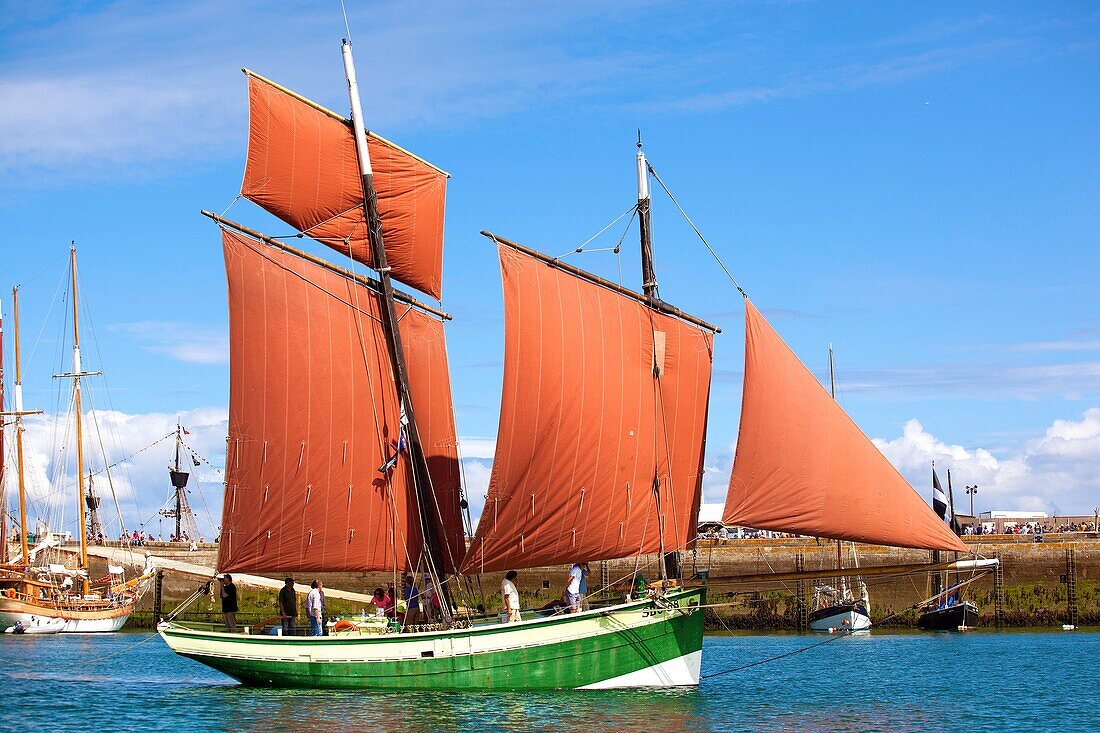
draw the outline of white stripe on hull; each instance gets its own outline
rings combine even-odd
[[[646,687],[698,686],[700,678],[702,651],[696,651],[671,660],[623,675],[581,687],[577,689],[612,689]]]
[[[849,610],[830,616],[813,621],[809,625],[810,631],[821,632],[830,632],[834,630],[855,631],[869,630],[871,626],[871,621],[869,617],[861,613]]]

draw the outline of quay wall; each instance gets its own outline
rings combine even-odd
[[[795,571],[800,554],[804,570],[832,569],[836,561],[836,543],[804,538],[700,542],[695,550],[681,553],[684,577],[702,570],[710,571],[708,625],[712,629],[796,629],[799,621],[799,590],[807,603],[814,581],[771,583],[733,584],[720,580],[731,576]],[[976,554],[1000,558],[1003,570],[1003,618],[1006,626],[1057,626],[1068,621],[1067,550],[1074,550],[1078,625],[1100,625],[1100,537],[1095,533],[1047,534],[1039,544],[1028,534],[963,538]],[[873,618],[877,625],[912,626],[918,614],[911,608],[932,593],[932,578],[926,574],[867,577]],[[523,607],[536,607],[561,596],[568,568],[561,566],[521,570],[519,581]],[[623,589],[637,567],[649,581],[658,578],[655,557],[591,563],[590,588],[607,579]],[[932,559],[929,551],[859,545],[857,551],[860,566],[926,563]],[[134,549],[137,560],[148,550],[154,555],[214,567],[217,546],[208,544],[191,553],[185,545],[156,544]],[[503,573],[487,573],[479,581],[471,577],[462,597],[471,607],[481,603],[491,612],[500,608],[499,585]],[[317,574],[327,587],[369,593],[373,588],[393,581],[392,573]],[[167,613],[203,583],[201,578],[169,570],[164,572],[162,612]],[[273,590],[241,587],[241,617],[246,623],[275,615]],[[968,587],[966,597],[978,604],[983,627],[995,625],[994,574],[987,573]],[[217,597],[207,596],[190,608],[188,618],[219,618]],[[153,625],[153,591],[143,597],[132,624]],[[351,602],[329,602],[334,613],[346,615],[360,610]],[[308,583],[314,575],[299,575],[295,580]],[[844,563],[851,564],[851,555],[846,546]],[[93,573],[103,570],[93,562]]]

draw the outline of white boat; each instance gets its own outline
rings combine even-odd
[[[9,634],[55,634],[65,630],[67,623],[66,619],[54,617],[47,617],[39,615],[30,615],[19,620],[13,625],[7,627],[3,632]]]

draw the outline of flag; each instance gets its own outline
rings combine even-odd
[[[933,468],[933,479],[932,483],[933,489],[933,508],[941,519],[946,521],[946,515],[948,504],[947,498],[941,487],[940,482],[936,473],[935,468]]]
[[[182,428],[182,431],[184,435],[189,435],[191,434],[190,431],[185,428]]]
[[[399,433],[399,439],[394,454],[381,466],[377,469],[380,473],[387,474],[395,468],[398,461],[399,456],[406,451],[407,446],[406,442],[404,428]]]
[[[199,467],[201,465],[199,460],[196,456],[192,456],[192,460],[195,467]]]

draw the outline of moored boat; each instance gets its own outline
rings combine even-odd
[[[951,604],[927,610],[920,614],[917,624],[918,628],[925,630],[956,631],[973,628],[978,625],[979,616],[977,607],[973,602],[960,600]]]

